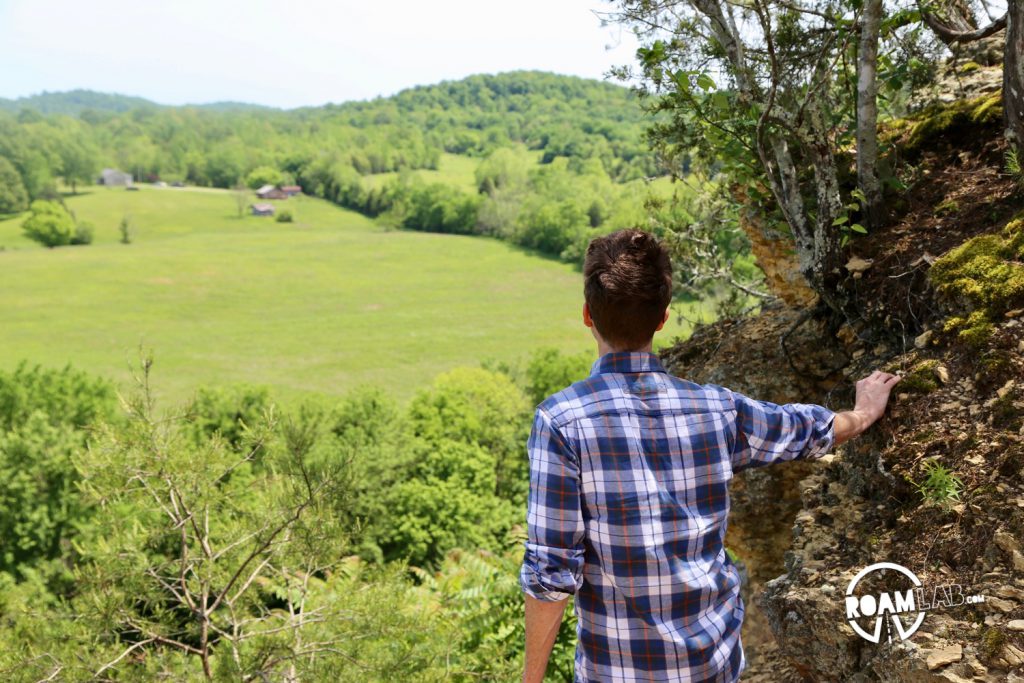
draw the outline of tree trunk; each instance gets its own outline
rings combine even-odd
[[[816,201],[816,211],[813,229],[813,269],[809,276],[813,286],[833,310],[839,311],[843,307],[833,298],[835,277],[839,259],[840,232],[833,223],[842,211],[837,169],[820,100],[815,97],[810,100],[807,108],[808,128],[805,144],[814,170]]]
[[[872,228],[878,228],[882,222],[882,194],[878,175],[877,98],[877,65],[879,34],[883,8],[882,0],[867,0],[863,9],[857,68],[858,74],[857,105],[857,183],[865,198],[865,212],[868,225]]]
[[[767,97],[745,58],[741,36],[731,15],[731,6],[722,0],[689,0],[692,7],[707,20],[707,24],[730,64],[741,100],[758,102],[767,107],[761,118],[755,146],[769,186],[792,232],[801,272],[811,286],[834,309],[835,303],[830,291],[829,273],[834,268],[838,251],[838,239],[832,222],[841,208],[835,163],[819,101],[814,101],[808,106],[809,120],[799,124],[774,98],[775,89],[781,85],[778,74],[773,72],[770,93]],[[790,138],[797,143],[797,153],[809,156],[814,168],[817,217],[812,225],[804,195],[809,188],[801,183],[797,158],[790,146]],[[791,118],[791,132],[780,131],[773,125],[765,125],[770,115],[780,118]],[[820,70],[828,67],[822,62],[815,71],[815,83],[825,75]],[[762,17],[765,33],[772,31],[766,17]]]
[[[1024,155],[1024,0],[1008,0],[1005,52],[1003,71],[1003,101],[1007,140],[1020,155]]]

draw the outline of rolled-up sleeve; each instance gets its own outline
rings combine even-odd
[[[579,459],[564,436],[553,426],[550,416],[538,407],[527,446],[529,458],[530,482],[527,511],[527,538],[524,557],[520,573],[520,583],[524,593],[542,601],[557,601],[577,592],[582,583],[584,524],[581,511]]]
[[[834,424],[835,412],[821,405],[800,403],[779,404],[755,400],[735,392],[730,392],[736,409],[736,437],[732,455],[733,470],[769,465],[776,462],[800,459],[818,459],[830,451],[834,444]]]

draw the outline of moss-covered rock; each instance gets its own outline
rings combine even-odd
[[[900,392],[927,394],[938,389],[936,370],[940,363],[936,360],[930,359],[919,362],[915,365],[903,376],[898,385]]]
[[[890,135],[883,135],[883,138],[892,138],[909,128],[909,133],[900,147],[906,152],[918,150],[936,136],[958,128],[966,129],[975,125],[986,125],[1000,122],[1003,114],[1001,90],[968,100],[957,100],[951,103],[934,105],[904,120],[890,122],[885,126],[890,130]]]
[[[994,326],[984,311],[975,311],[967,316],[954,316],[948,319],[943,328],[945,332],[956,333],[959,340],[969,346],[980,349],[986,346],[994,331]]]
[[[993,659],[999,655],[1007,639],[1005,633],[995,627],[991,627],[983,630],[979,652],[984,660],[988,661]]]
[[[975,237],[946,253],[935,262],[929,274],[930,279],[939,294],[965,311],[966,315],[954,316],[947,320],[944,328],[946,332],[956,331],[961,340],[973,346],[985,345],[993,330],[992,322],[1008,310],[1024,303],[1024,263],[1020,262],[1024,254],[1024,216],[1009,222],[999,234],[988,234]]]

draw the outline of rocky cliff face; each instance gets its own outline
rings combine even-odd
[[[846,354],[822,321],[810,317],[809,311],[777,301],[767,305],[758,317],[723,321],[699,328],[685,343],[662,352],[662,360],[672,373],[700,383],[718,384],[753,397],[778,403],[807,402],[807,396],[822,397],[837,378],[830,370],[847,364]],[[737,475],[731,488],[731,511],[726,544],[739,558],[746,571],[747,581],[743,593],[747,611],[743,635],[745,652],[750,662],[771,656],[776,648],[765,613],[755,601],[766,583],[784,571],[784,553],[792,544],[792,525],[801,507],[800,482],[815,471],[816,464],[800,462],[781,467],[751,469]]]
[[[720,384],[762,400],[813,402],[838,410],[852,407],[854,382],[877,368],[902,374],[886,415],[865,434],[815,463],[789,463],[742,473],[734,480],[727,544],[746,565],[748,614],[743,637],[750,667],[743,681],[1024,681],[1024,213],[1024,190],[1003,177],[998,125],[978,124],[966,139],[960,123],[935,128],[914,159],[919,175],[889,227],[849,246],[851,262],[844,286],[853,303],[845,317],[827,313],[801,295],[781,297],[753,318],[721,321],[698,329],[688,341],[661,353],[668,369],[690,380]],[[946,585],[945,601],[930,594],[920,628],[908,638],[871,642],[857,634],[847,620],[846,589],[859,570],[878,562],[894,562],[912,571],[927,590]],[[787,282],[775,249],[773,282]],[[898,589],[896,577],[882,571],[883,588]],[[960,596],[983,595],[984,602],[957,601]],[[915,136],[916,122],[903,132]]]

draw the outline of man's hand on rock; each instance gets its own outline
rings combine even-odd
[[[883,415],[893,387],[902,379],[897,375],[875,370],[872,374],[857,381],[856,388],[855,411],[862,412],[870,418],[872,424]]]
[[[834,444],[838,445],[860,434],[883,415],[892,389],[900,380],[900,376],[876,370],[872,374],[857,381],[855,405],[854,410],[837,413],[834,422]]]

